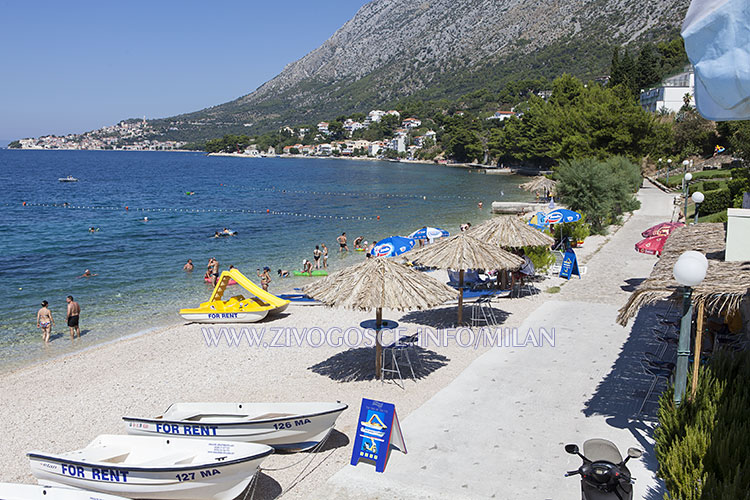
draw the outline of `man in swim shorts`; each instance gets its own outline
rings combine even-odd
[[[345,231],[342,235],[337,238],[337,242],[339,243],[340,247],[340,252],[348,251],[347,240],[347,239]]]
[[[66,299],[67,303],[67,312],[66,317],[68,326],[70,330],[71,340],[75,340],[76,336],[80,337],[79,318],[81,309],[79,304],[74,301],[73,297],[69,295]]]
[[[320,259],[322,255],[322,253],[318,245],[316,245],[315,250],[314,248],[313,255],[315,264],[314,265],[315,269],[320,269]]]
[[[193,271],[194,267],[193,262],[192,264],[192,259],[188,259],[187,263],[183,266],[183,270],[188,271]]]
[[[45,299],[41,304],[42,307],[38,310],[37,317],[37,327],[42,329],[43,335],[43,340],[46,345],[49,341],[50,337],[51,329],[54,324],[51,312],[48,308],[48,303]]]
[[[219,275],[219,262],[215,258],[211,258],[213,259],[213,263],[211,271],[212,283],[214,286],[217,284]]]

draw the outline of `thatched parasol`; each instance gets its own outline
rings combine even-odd
[[[625,325],[630,318],[634,317],[642,306],[670,298],[678,301],[680,286],[673,277],[673,266],[682,253],[689,250],[697,250],[706,255],[709,265],[706,276],[702,283],[693,289],[692,297],[695,304],[704,304],[707,313],[712,314],[737,311],[742,301],[750,292],[750,262],[724,262],[724,255],[726,236],[723,223],[703,223],[678,228],[671,233],[664,246],[659,260],[655,265],[649,277],[636,288],[625,305],[621,308],[617,319],[618,323]]]
[[[543,176],[538,176],[533,180],[520,185],[521,188],[529,192],[534,191],[543,191],[547,194],[551,194],[555,191],[557,182],[553,180]]]
[[[459,270],[459,287],[458,324],[462,324],[463,287],[464,271],[468,269],[507,270],[517,270],[525,262],[522,258],[504,250],[495,244],[483,242],[464,232],[425,247],[408,252],[403,255],[411,261],[424,266],[445,269]]]
[[[519,218],[513,215],[507,215],[503,216],[496,216],[477,226],[469,229],[468,234],[482,241],[493,243],[504,247],[515,248],[529,246],[550,246],[554,243],[554,239],[529,225]]]
[[[360,264],[344,269],[303,288],[305,294],[329,306],[360,310],[376,310],[376,330],[382,327],[382,309],[407,310],[419,310],[434,307],[454,298],[456,294],[455,290],[424,273],[414,270],[386,257],[366,259]],[[380,368],[382,347],[377,335],[376,340],[376,377],[380,378]]]

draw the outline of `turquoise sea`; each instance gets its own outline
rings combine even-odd
[[[490,175],[444,166],[354,160],[208,157],[199,153],[159,152],[47,151],[0,150],[0,235],[0,371],[153,328],[181,322],[176,310],[205,302],[211,291],[202,279],[209,256],[217,257],[223,270],[231,264],[253,278],[257,269],[267,265],[273,270],[272,292],[289,291],[305,283],[306,278],[277,279],[276,269],[299,269],[303,258],[311,259],[314,246],[323,242],[330,248],[329,268],[335,269],[356,263],[364,254],[355,252],[340,256],[335,238],[345,231],[351,243],[359,234],[369,241],[397,234],[406,235],[424,225],[441,227],[453,233],[465,222],[475,223],[489,217],[492,200],[517,201],[525,198],[518,186],[522,178],[506,175]],[[72,345],[65,324],[65,297],[70,294],[81,304],[82,340]],[[34,318],[42,300],[48,300],[56,323],[50,345],[44,347]],[[225,226],[239,233],[236,237],[216,239],[210,236]],[[195,271],[188,274],[181,269],[188,258],[194,259]],[[72,174],[80,182],[62,183],[57,179]],[[78,278],[86,268],[99,275],[91,278]],[[101,229],[89,234],[89,227]]]

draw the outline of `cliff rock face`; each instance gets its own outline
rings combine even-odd
[[[593,76],[607,70],[600,59],[594,64],[580,48],[599,44],[599,54],[610,53],[612,46],[662,37],[665,33],[676,33],[687,9],[689,0],[534,0],[374,0],[364,6],[328,40],[304,57],[290,64],[277,76],[253,92],[234,101],[193,113],[159,121],[181,130],[206,128],[215,136],[221,129],[230,130],[234,124],[255,130],[319,119],[340,112],[365,111],[369,107],[434,87],[445,86],[444,96],[472,89],[470,74],[484,75],[484,79],[503,77],[503,65],[513,58],[517,61],[555,46],[557,55],[566,55],[570,72],[583,76]],[[545,61],[534,60],[532,70],[544,75]],[[452,81],[457,74],[465,78],[459,89]]]

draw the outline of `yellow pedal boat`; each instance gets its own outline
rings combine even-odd
[[[278,297],[264,290],[241,273],[236,268],[221,274],[209,300],[203,303],[197,308],[180,309],[179,315],[187,321],[205,323],[248,323],[260,321],[268,315],[272,315],[280,313],[288,307],[290,301]],[[249,299],[242,295],[236,295],[224,301],[223,296],[230,280],[234,280],[237,284],[250,294]]]

